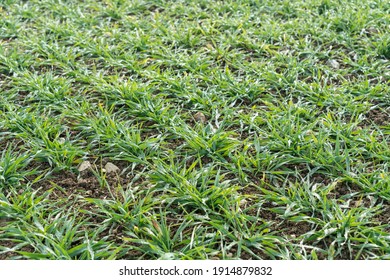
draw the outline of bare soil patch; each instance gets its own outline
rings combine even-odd
[[[386,111],[379,108],[376,108],[369,111],[365,114],[365,120],[361,123],[365,126],[368,126],[372,124],[372,123],[377,125],[380,126],[385,126],[390,124],[390,110],[388,110]]]

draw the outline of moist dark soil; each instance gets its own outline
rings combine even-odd
[[[330,192],[327,196],[328,199],[333,199],[337,201],[349,201],[349,207],[353,208],[358,207],[363,207],[368,208],[373,206],[368,194],[364,193],[361,188],[357,185],[352,183],[346,182],[341,182],[336,185],[335,189]]]
[[[271,203],[267,203],[262,206],[260,213],[260,217],[266,221],[272,223],[271,230],[276,232],[280,232],[286,236],[295,238],[300,236],[308,232],[312,229],[310,224],[306,222],[295,222],[283,219],[277,214],[271,210],[273,206]]]
[[[134,176],[128,176],[124,174],[113,172],[104,174],[102,177],[106,179],[102,182],[90,169],[77,174],[69,171],[61,171],[52,173],[37,183],[33,184],[33,188],[38,189],[43,192],[48,190],[54,188],[53,192],[55,196],[60,197],[68,197],[68,198],[79,195],[84,197],[106,199],[111,196],[110,190],[115,193],[115,190],[118,185],[125,187],[130,183]],[[46,163],[40,163],[34,162],[30,165],[41,170],[51,167]],[[114,163],[121,171],[128,167],[128,163],[119,161]],[[108,160],[102,160],[102,165],[106,164]],[[36,176],[32,176],[28,178],[31,181]],[[58,186],[58,188],[54,187]]]
[[[23,259],[19,253],[11,251],[8,252],[0,254],[0,260],[8,260],[16,258],[21,259]],[[0,240],[0,246],[7,248],[12,248],[17,245],[15,242],[13,242],[6,240]],[[31,247],[29,246],[25,246],[22,248],[18,250],[21,251],[30,253],[34,252],[34,249]]]
[[[335,188],[328,196],[328,198],[335,199],[339,199],[345,196],[353,193],[357,193],[361,192],[361,188],[358,185],[349,183],[347,182],[341,182],[337,184]]]
[[[12,252],[8,252],[1,254],[0,255],[0,260],[8,260],[18,256],[18,254],[14,252],[10,251]],[[7,248],[11,248],[15,246],[16,244],[12,242],[8,241],[2,241],[4,240],[0,241],[0,246],[6,247]]]
[[[390,124],[390,110],[385,111],[385,110],[377,108],[371,110],[365,114],[365,120],[361,123],[365,126],[368,126],[372,124],[374,124],[380,126],[385,126],[389,124]]]
[[[385,226],[384,230],[389,233],[390,233],[390,202],[384,202],[383,205],[382,212],[374,219],[377,220],[381,225]]]

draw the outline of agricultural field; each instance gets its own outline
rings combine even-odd
[[[390,2],[385,0],[305,0],[284,1],[262,0],[221,1],[105,0],[0,0],[0,259],[183,259],[390,259]]]

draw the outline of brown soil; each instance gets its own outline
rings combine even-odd
[[[264,219],[265,221],[273,223],[270,229],[277,232],[281,232],[284,235],[291,238],[295,238],[300,236],[310,231],[312,226],[306,222],[295,222],[283,219],[269,209],[273,208],[272,204],[268,203],[263,206],[264,207],[260,212],[260,217]]]
[[[293,238],[298,237],[312,230],[312,228],[310,224],[306,222],[295,222],[284,220],[282,223],[277,226],[277,230],[279,228],[281,228],[284,234],[288,235]]]
[[[34,188],[39,188],[43,191],[51,189],[56,185],[60,187],[55,189],[53,192],[56,197],[74,197],[78,195],[85,197],[104,199],[110,198],[110,193],[108,187],[115,193],[115,190],[118,185],[125,186],[130,182],[132,178],[128,178],[115,173],[108,173],[105,178],[107,182],[108,186],[104,186],[104,183],[100,182],[98,178],[90,171],[85,172],[81,172],[80,176],[68,171],[63,171],[51,175],[50,177],[38,182],[33,185]]]
[[[311,179],[312,182],[315,183],[320,183],[325,185],[329,185],[332,181],[332,179],[328,177],[323,174],[316,173],[315,175],[314,173]]]
[[[351,208],[360,207],[365,207],[367,208],[372,207],[372,203],[367,194],[363,193],[361,188],[357,185],[346,182],[342,182],[337,185],[333,191],[328,194],[328,199],[333,199],[337,201],[341,200],[345,201],[349,200],[349,205]]]
[[[48,174],[51,169],[50,165],[45,162],[32,161],[28,166],[29,169],[37,169],[39,174],[48,173],[45,177],[31,186],[35,189],[39,189],[40,194],[50,189],[54,189],[51,194],[57,198],[75,198],[80,195],[84,197],[92,198],[105,199],[110,198],[112,194],[116,195],[118,184],[125,188],[132,180],[134,178],[134,174],[130,175],[123,171],[129,168],[129,163],[125,161],[112,161],[120,170],[120,172],[103,173],[106,182],[99,181],[98,177],[90,170],[83,171],[78,175],[69,171],[62,171]],[[111,160],[104,159],[95,166],[98,170]],[[33,175],[26,178],[30,182],[34,180],[39,175]],[[136,172],[143,168],[142,166],[137,166],[134,172]]]
[[[387,202],[383,204],[383,211],[374,219],[377,221],[382,225],[386,226],[385,231],[388,231],[386,232],[390,233],[390,202]]]
[[[339,199],[344,196],[349,195],[347,194],[357,193],[361,192],[361,188],[357,185],[355,184],[351,184],[347,182],[342,182],[338,184],[337,184],[335,188],[328,196],[332,199]]]
[[[11,147],[12,151],[17,151],[15,152],[21,151],[25,144],[23,140],[19,139],[13,139],[11,140],[6,137],[2,138],[0,138],[0,151],[4,151],[5,150],[9,147]],[[7,131],[4,131],[0,130],[0,133],[5,132]]]
[[[19,258],[22,256],[16,252],[12,252],[12,251],[4,253],[3,252],[2,254],[0,250],[0,260],[9,260],[15,258]],[[0,246],[2,246],[10,249],[17,245],[15,242],[13,242],[6,240],[1,240],[0,242]],[[25,246],[18,250],[21,251],[27,252],[31,253],[35,251],[34,250],[32,247],[28,246]],[[23,257],[22,258],[23,260]]]
[[[8,260],[14,257],[18,256],[18,254],[13,252],[6,252],[8,253],[4,253],[0,254],[0,260]],[[8,248],[11,248],[17,245],[12,242],[8,241],[1,241],[0,243],[0,247],[1,246]]]
[[[256,257],[245,251],[241,251],[240,259],[247,260],[259,259],[264,260],[269,260],[270,258],[268,255],[261,250],[256,248],[250,248],[252,252],[256,255]],[[230,253],[234,256],[236,256],[237,250],[234,246],[229,252]]]
[[[372,124],[373,123],[379,126],[385,126],[390,124],[390,111],[387,112],[378,108],[376,108],[371,110],[365,114],[365,120],[361,122],[364,126],[368,126]]]

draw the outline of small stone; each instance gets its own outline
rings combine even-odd
[[[202,112],[197,112],[194,116],[195,121],[205,124],[203,123],[206,123],[207,120],[205,116]]]
[[[175,260],[176,257],[174,253],[165,253],[158,259],[163,260]]]
[[[350,52],[349,55],[352,59],[353,60],[356,62],[357,60],[358,62],[358,54],[355,52]]]
[[[118,167],[112,163],[110,162],[108,162],[104,167],[105,172],[109,173],[114,172],[118,172],[120,170],[119,167]]]
[[[57,142],[61,144],[64,144],[66,140],[65,138],[61,137],[59,138],[58,138]]]
[[[90,162],[89,161],[85,161],[83,162],[82,162],[78,168],[78,171],[81,172],[86,171],[84,170],[92,169],[92,166]]]
[[[240,204],[241,207],[245,207],[247,203],[247,200],[246,199],[242,199],[239,204]]]
[[[339,69],[340,67],[339,61],[338,63],[336,60],[332,59],[330,60],[329,60],[327,64],[334,69]]]

